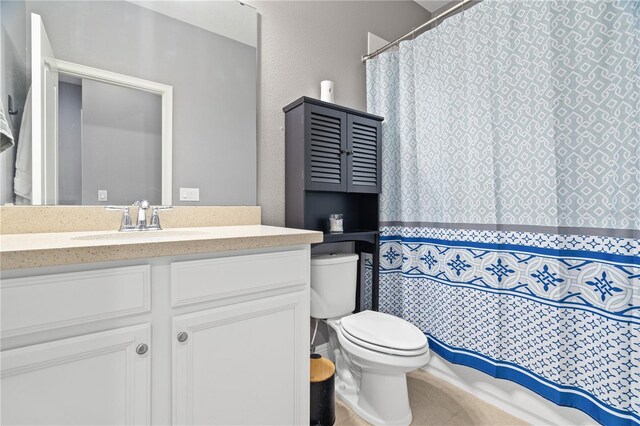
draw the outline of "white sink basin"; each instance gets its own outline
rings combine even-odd
[[[129,240],[147,240],[160,241],[164,239],[194,237],[203,236],[207,233],[198,231],[176,230],[158,230],[154,231],[138,231],[118,232],[106,234],[88,235],[71,238],[75,240],[90,241]]]

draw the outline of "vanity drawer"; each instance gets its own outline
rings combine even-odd
[[[135,266],[9,279],[3,279],[0,286],[1,306],[1,329],[3,338],[30,333],[83,324],[87,322],[116,318],[150,311],[150,265]]]
[[[204,260],[175,262],[171,263],[171,302],[174,307],[209,301],[301,284],[307,284],[309,279],[309,252],[305,250],[293,250],[288,251],[251,255],[244,255]]]

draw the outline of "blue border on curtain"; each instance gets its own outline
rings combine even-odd
[[[431,350],[446,360],[453,363],[471,367],[497,378],[509,380],[522,385],[555,404],[580,409],[601,424],[627,426],[640,425],[640,416],[609,408],[592,395],[578,388],[555,384],[530,371],[509,362],[499,361],[478,353],[464,349],[452,347],[425,332],[429,342],[429,346]],[[564,390],[556,390],[560,387]]]
[[[394,241],[406,243],[434,244],[449,247],[472,248],[531,253],[558,258],[567,257],[583,259],[596,260],[633,265],[639,265],[640,261],[636,255],[624,255],[582,250],[576,250],[561,248],[554,249],[538,247],[525,246],[521,244],[495,243],[487,243],[472,241],[461,241],[449,240],[421,237],[407,237],[399,235],[384,235],[379,237],[382,244],[384,242]]]

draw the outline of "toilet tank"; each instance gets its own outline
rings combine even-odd
[[[355,309],[357,276],[357,265],[358,255],[353,253],[334,253],[330,254],[315,255],[311,257],[311,288],[310,313],[312,317],[323,319],[336,317],[349,314]]]

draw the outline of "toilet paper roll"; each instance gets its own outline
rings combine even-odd
[[[334,85],[333,81],[327,80],[325,80],[321,82],[321,100],[324,101],[333,103],[334,101]]]

